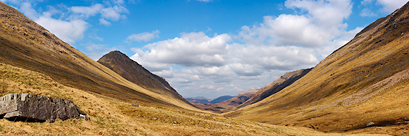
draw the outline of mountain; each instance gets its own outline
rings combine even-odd
[[[304,69],[288,72],[283,75],[271,83],[263,87],[257,91],[257,93],[252,96],[249,100],[242,104],[237,107],[237,108],[241,108],[255,103],[264,99],[280,91],[286,87],[290,85],[308,73],[313,68],[308,68],[310,69]]]
[[[232,98],[218,103],[204,102],[192,102],[192,104],[200,108],[200,109],[212,111],[217,113],[221,113],[229,111],[233,109],[243,103],[250,99],[258,90],[253,90],[249,91],[245,91],[240,93]]]
[[[332,135],[317,131],[308,128],[279,126],[239,120],[200,110],[187,103],[163,83],[159,88],[167,88],[167,90],[160,90],[153,86],[140,86],[124,78],[112,70],[89,58],[77,50],[60,40],[56,36],[1,1],[0,4],[0,96],[10,93],[29,93],[65,99],[73,102],[90,117],[90,120],[77,119],[63,120],[57,120],[53,123],[23,122],[12,120],[0,119],[1,130],[0,135],[258,135]],[[158,81],[149,79],[146,78],[142,81]]]
[[[209,102],[211,103],[219,103],[232,98],[235,96],[226,95],[225,96],[221,96],[217,98],[212,100],[212,101]]]
[[[205,97],[199,97],[201,96],[197,97],[194,97],[186,98],[189,102],[194,103],[209,103],[210,100],[209,99]]]
[[[156,89],[147,89],[137,85],[127,80],[110,69],[89,58],[79,51],[68,44],[64,42],[44,28],[9,6],[0,2],[0,62],[10,65],[41,73],[64,85],[96,94],[106,96],[125,101],[134,101],[142,103],[178,107],[182,107],[187,109],[198,110],[171,89],[169,91],[164,91]]]
[[[404,124],[407,124],[409,117],[406,113],[409,109],[407,95],[409,95],[409,49],[409,2],[407,4],[386,17],[377,20],[368,26],[359,33],[349,42],[335,51],[323,60],[317,65],[307,74],[292,84],[288,86],[279,92],[249,106],[244,107],[236,111],[225,114],[226,116],[249,120],[281,125],[310,127],[325,132],[340,132],[357,133],[361,132],[370,133],[386,133],[394,135],[405,135],[405,133],[409,133]],[[379,126],[387,126],[380,129]]]
[[[112,51],[100,58],[97,62],[98,62],[103,65],[117,73],[129,81],[133,82],[137,85],[142,87],[148,90],[159,90],[155,92],[159,94],[169,95],[173,95],[173,97],[178,98],[182,98],[182,96],[176,92],[176,90],[172,88],[169,84],[165,79],[150,72],[136,62],[132,60],[127,56],[119,51]]]

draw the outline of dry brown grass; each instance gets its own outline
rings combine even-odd
[[[137,101],[140,103],[154,103],[163,106],[171,106],[200,111],[174,92],[167,92],[160,89],[145,89],[125,79],[110,69],[89,58],[82,53],[61,40],[47,30],[26,17],[18,11],[1,2],[0,3],[0,62],[14,66],[41,73],[50,77],[55,81],[63,85],[71,87],[92,93],[96,93],[114,98],[119,100],[130,101]]]
[[[408,22],[409,10],[409,4],[405,7],[389,16],[375,27],[373,26],[368,30],[355,38],[343,47],[339,49],[318,64],[315,68],[302,78],[281,91],[253,105],[248,106],[236,111],[225,114],[227,116],[279,125],[298,126],[310,127],[320,131],[328,132],[367,133],[383,133],[397,135],[408,135],[409,131],[409,125],[402,123],[409,120],[409,116],[407,113],[409,110],[408,89],[409,80],[408,76],[409,61],[408,57],[409,49],[409,26]],[[373,121],[374,125],[367,127],[366,124]]]
[[[328,134],[316,131],[312,129],[296,127],[277,126],[266,124],[260,124],[255,122],[226,118],[219,115],[206,112],[199,112],[172,107],[156,107],[155,104],[149,105],[132,106],[130,102],[118,100],[97,94],[92,94],[84,91],[59,84],[46,75],[5,64],[0,63],[0,95],[11,93],[30,93],[72,100],[76,105],[90,116],[91,120],[87,121],[80,119],[58,120],[54,123],[50,123],[46,122],[42,123],[14,122],[3,119],[0,120],[0,134],[3,135],[236,135],[334,135],[341,135],[339,134]],[[177,120],[178,124],[172,122]]]

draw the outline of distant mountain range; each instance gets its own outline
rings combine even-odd
[[[242,92],[235,96],[234,97],[230,96],[222,96],[215,99],[211,101],[207,99],[191,99],[187,98],[192,104],[204,110],[207,110],[219,113],[226,112],[234,108],[243,103],[252,97],[257,91],[258,90],[253,90],[249,91],[246,91]]]
[[[225,96],[221,96],[217,98],[212,100],[212,101],[209,102],[211,103],[219,103],[230,99],[234,97],[235,96],[226,95]]]

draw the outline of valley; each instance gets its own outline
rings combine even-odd
[[[211,101],[205,97],[185,98],[171,85],[173,80],[168,80],[149,71],[145,67],[118,50],[110,51],[96,61],[90,58],[49,31],[7,4],[0,2],[0,97],[12,93],[28,93],[69,100],[73,102],[90,117],[90,120],[80,119],[57,120],[53,122],[34,122],[0,119],[0,135],[7,135],[185,135],[244,135],[267,135],[323,135],[409,135],[409,100],[405,97],[409,95],[409,3],[398,9],[391,14],[374,22],[355,35],[353,39],[318,63],[315,67],[302,69],[288,72],[276,79],[268,79],[270,83],[258,89],[240,92],[235,96],[224,95]]]

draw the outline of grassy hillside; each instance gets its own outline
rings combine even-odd
[[[157,103],[162,105],[175,106],[193,110],[199,110],[193,106],[178,95],[160,94],[164,91],[157,89],[145,89],[125,79],[110,69],[89,58],[57,37],[22,14],[4,3],[0,2],[0,62],[14,66],[19,67],[44,74],[50,77],[57,82],[67,86],[93,93],[111,97],[116,99],[128,101],[136,101],[140,103]]]
[[[409,131],[408,121],[409,101],[406,96],[409,95],[408,89],[409,83],[409,61],[408,57],[409,51],[409,4],[406,5],[385,18],[381,18],[367,27],[352,40],[322,61],[312,70],[306,75],[281,91],[259,102],[241,109],[237,111],[226,114],[227,116],[234,117],[273,124],[277,124],[291,126],[303,126],[326,132],[341,132],[356,133],[360,132],[379,133],[384,133],[398,135],[407,135]]]
[[[247,101],[233,109],[234,110],[253,104],[262,100],[280,91],[293,83],[308,73],[313,68],[308,68],[310,69],[304,69],[288,72],[283,75],[271,83],[265,86],[260,89]]]
[[[230,118],[226,118],[215,114],[199,112],[195,112],[174,107],[155,105],[155,103],[148,104],[134,103],[120,100],[62,85],[46,75],[36,72],[15,67],[4,63],[0,63],[0,96],[10,93],[31,93],[71,100],[92,119],[89,122],[82,119],[73,119],[62,121],[57,119],[55,123],[50,123],[46,122],[42,123],[16,122],[9,121],[5,119],[0,119],[0,134],[3,135],[156,135],[247,135],[341,135],[339,134],[327,134],[307,128],[278,126],[234,119]],[[131,105],[133,104],[139,104],[139,107]]]

